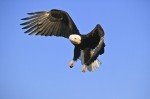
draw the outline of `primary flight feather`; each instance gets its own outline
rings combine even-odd
[[[29,35],[36,34],[34,35],[49,36],[58,36],[68,38],[75,47],[74,48],[74,55],[73,59],[69,62],[69,66],[72,68],[74,66],[74,62],[78,60],[76,59],[80,59],[82,63],[83,67],[82,68],[82,72],[89,71],[93,71],[97,69],[99,67],[100,63],[98,59],[97,59],[99,55],[103,54],[104,52],[105,43],[104,42],[104,31],[102,27],[98,24],[96,26],[93,30],[86,35],[81,35],[75,24],[67,12],[61,10],[55,9],[50,10],[52,11],[42,11],[30,13],[27,14],[29,15],[28,17],[21,19],[25,21],[25,22],[21,24],[21,25],[25,26],[21,29],[26,29],[25,33],[28,33]]]

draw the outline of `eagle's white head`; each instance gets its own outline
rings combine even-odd
[[[80,44],[81,42],[81,36],[80,36],[76,34],[73,34],[69,36],[69,40],[74,44]]]

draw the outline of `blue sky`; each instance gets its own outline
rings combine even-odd
[[[149,99],[150,85],[150,43],[150,33],[150,0],[87,0],[73,0],[75,1],[67,0],[52,0],[54,1],[46,0],[1,0],[0,3],[0,74],[0,99],[84,99]],[[23,21],[19,19],[26,17],[26,13],[29,12],[54,9],[53,8],[61,9],[68,12],[76,24],[81,33],[85,34],[92,30],[98,23],[102,25],[105,31],[105,40],[106,44],[105,53],[100,58],[102,64],[98,71],[92,73],[88,72],[84,74],[81,71],[81,63],[78,61],[73,69],[68,68],[68,62],[73,58],[73,45],[68,40],[63,38],[51,37],[29,36],[23,33],[24,32],[19,24]]]

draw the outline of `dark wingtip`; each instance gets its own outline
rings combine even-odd
[[[41,14],[45,13],[47,11],[40,11],[36,12],[26,13],[29,15]]]
[[[27,31],[23,32],[25,33],[29,33],[28,29]]]
[[[103,29],[101,25],[99,24],[96,25],[97,30],[98,28],[102,30],[103,32]]]
[[[99,24],[97,24],[96,27],[101,27],[101,25]]]
[[[61,11],[58,9],[51,9],[51,11]]]
[[[27,16],[26,18],[22,18],[21,20],[28,20],[29,18]]]
[[[32,12],[31,13],[27,13],[28,15],[32,15],[36,14]]]
[[[25,25],[25,23],[21,23],[20,25]]]
[[[29,33],[25,31],[24,33],[26,34]]]
[[[26,29],[26,27],[21,28],[24,29]]]
[[[23,20],[24,20],[24,18],[20,19]]]

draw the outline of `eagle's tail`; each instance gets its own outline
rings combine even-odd
[[[88,66],[84,65],[84,51],[82,49],[80,57],[79,59],[80,59],[83,66],[82,70],[84,71],[88,70],[88,71],[92,72],[96,70],[100,67],[101,63],[97,58],[93,63],[92,63],[89,65]],[[92,51],[91,50],[91,52],[92,52]]]
[[[101,64],[99,60],[98,59],[96,60],[88,66],[87,65],[87,70],[91,72],[95,71],[96,70],[100,67],[100,63]]]

